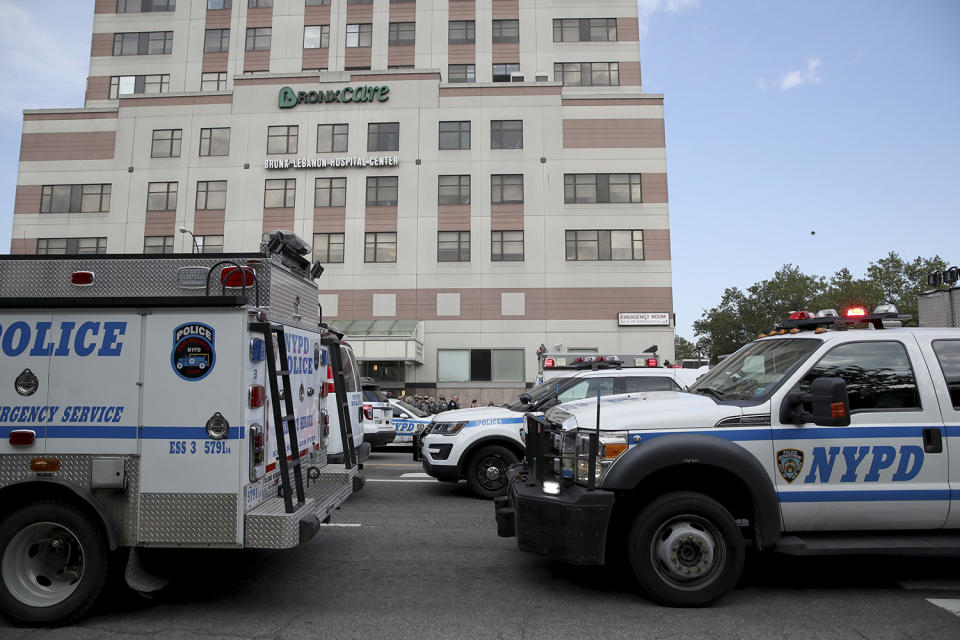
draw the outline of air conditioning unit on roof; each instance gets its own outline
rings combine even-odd
[[[525,82],[525,77],[522,72],[511,72],[510,77],[510,82]]]

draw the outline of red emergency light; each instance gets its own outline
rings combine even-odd
[[[791,320],[810,319],[814,316],[810,312],[804,311],[795,311],[790,314],[789,319]]]
[[[243,267],[239,269],[233,266],[227,266],[222,269],[220,276],[222,284],[227,287],[234,287],[253,286],[255,279],[254,271],[248,267]]]
[[[555,366],[555,360],[552,358],[546,358],[544,361],[544,368],[554,368]]]
[[[264,385],[250,385],[248,396],[249,398],[249,408],[255,408],[264,407],[266,394]]]
[[[646,366],[649,367],[657,367],[658,365],[658,360],[655,358],[648,358],[646,361]]]
[[[78,286],[89,286],[93,284],[95,277],[94,272],[88,271],[79,271],[71,273],[71,284]]]
[[[862,317],[867,315],[866,309],[863,307],[851,307],[845,312],[846,317]]]
[[[9,434],[9,444],[13,446],[30,446],[35,442],[36,434],[33,430],[12,430]]]

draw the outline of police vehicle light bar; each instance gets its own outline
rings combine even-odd
[[[864,307],[858,307],[854,307],[848,308],[845,314],[847,318],[856,317],[866,317],[867,313]]]
[[[544,368],[553,368],[555,365],[555,360],[552,358],[546,358],[544,361]]]

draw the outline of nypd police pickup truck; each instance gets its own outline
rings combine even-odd
[[[735,352],[684,392],[652,392],[591,398],[554,406],[542,416],[526,414],[526,461],[509,469],[510,493],[495,500],[498,534],[517,537],[519,548],[579,564],[601,564],[627,560],[639,584],[653,599],[669,605],[702,607],[734,588],[744,565],[745,540],[752,540],[754,548],[798,555],[859,554],[960,554],[960,329],[883,328],[895,314],[862,318],[878,330],[858,330],[839,318],[801,317]]]

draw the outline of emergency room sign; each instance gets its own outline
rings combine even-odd
[[[620,312],[618,315],[618,326],[670,326],[670,312]]]

